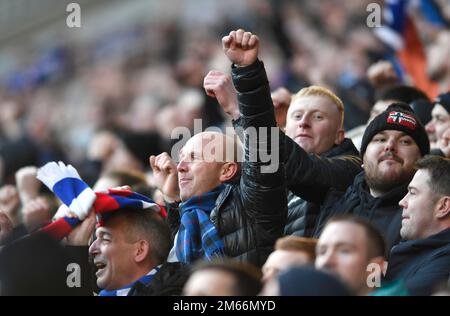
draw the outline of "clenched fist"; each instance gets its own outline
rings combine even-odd
[[[253,64],[256,60],[258,56],[259,48],[259,40],[258,36],[254,35],[250,32],[246,32],[241,29],[236,30],[238,31],[231,31],[228,35],[223,37],[222,40],[223,49],[225,53],[229,60],[237,66],[242,67],[247,66]]]
[[[149,161],[151,167],[153,171],[153,176],[154,184],[163,194],[166,201],[170,203],[175,201],[179,201],[179,194],[177,165],[169,155],[168,153],[163,153],[156,156],[150,156]]]
[[[207,95],[215,98],[224,111],[234,119],[238,119],[240,115],[239,111],[237,98],[237,94],[232,84],[230,75],[228,75],[220,71],[211,70],[204,79],[203,85]]]

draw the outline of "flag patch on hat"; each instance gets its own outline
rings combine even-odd
[[[395,111],[391,111],[388,116],[387,121],[387,123],[392,124],[397,124],[402,125],[409,128],[409,129],[414,130],[416,127],[416,122],[415,118],[407,114],[400,112]]]

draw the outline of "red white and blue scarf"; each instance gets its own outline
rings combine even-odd
[[[62,163],[50,162],[39,169],[37,173],[37,178],[47,186],[70,210],[76,217],[65,216],[48,225],[40,230],[47,233],[59,240],[68,235],[88,214],[92,207],[99,220],[100,227],[109,214],[120,209],[152,209],[158,212],[163,212],[162,208],[152,200],[145,196],[138,193],[127,190],[110,189],[103,192],[94,192],[80,177],[76,169],[69,165]]]
[[[149,273],[135,281],[125,286],[115,290],[103,290],[99,292],[98,296],[127,296],[129,292],[134,285],[139,282],[145,285],[149,284],[156,274],[160,269],[162,265],[159,265],[150,271]]]

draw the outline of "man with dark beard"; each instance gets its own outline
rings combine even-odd
[[[400,103],[393,103],[369,124],[363,136],[360,155],[363,159],[363,172],[356,176],[352,185],[346,190],[345,194],[329,191],[326,196],[321,209],[321,216],[315,234],[317,236],[330,216],[343,213],[351,213],[365,218],[379,229],[383,234],[389,249],[400,241],[400,232],[402,216],[398,203],[407,191],[407,186],[414,175],[416,161],[421,157],[429,153],[429,142],[424,128],[416,116],[406,104]]]

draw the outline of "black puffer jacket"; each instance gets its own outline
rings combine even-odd
[[[333,215],[339,214],[352,213],[365,218],[381,230],[387,242],[389,249],[400,241],[401,211],[398,203],[406,193],[406,185],[396,188],[381,197],[376,198],[372,196],[364,178],[364,172],[358,173],[351,185],[347,188],[356,171],[360,169],[358,156],[350,156],[340,159],[331,159],[308,154],[291,139],[280,132],[280,139],[284,140],[286,169],[288,189],[294,194],[305,200],[321,205],[318,226],[312,236],[318,237],[328,219]],[[263,84],[267,79],[262,62],[258,61],[251,65],[255,71],[251,80],[261,83],[254,86],[256,92],[269,94],[268,86]],[[268,99],[257,99],[255,94],[255,99],[246,101],[251,104],[258,103],[263,107],[272,107],[272,101]],[[268,125],[272,121],[267,121]],[[262,109],[259,113],[263,113]]]
[[[321,159],[326,158],[330,164],[330,167],[334,169],[335,175],[323,180],[329,180],[328,185],[324,181],[323,186],[327,185],[334,188],[338,190],[344,190],[352,183],[355,176],[362,170],[358,156],[359,154],[356,148],[350,139],[345,139],[340,145],[336,145],[328,151],[321,155]],[[288,213],[287,224],[285,228],[285,235],[293,235],[311,237],[316,226],[320,210],[319,204],[307,201],[302,199],[289,191],[288,200]],[[302,149],[292,142],[286,141],[293,149],[289,153],[290,159],[286,161],[287,168],[293,169],[292,166],[298,158],[298,151]],[[295,180],[291,179],[295,173],[287,172],[287,180],[292,183]],[[312,160],[318,159],[316,155],[310,154],[309,157]]]
[[[403,281],[410,295],[431,295],[436,286],[441,282],[448,282],[450,275],[450,227],[432,236],[422,239],[406,241],[399,244],[392,249],[386,274],[385,281],[389,282],[399,279]]]
[[[319,211],[319,204],[325,197],[327,191],[331,188],[342,191],[352,184],[355,176],[362,171],[360,158],[357,150],[350,139],[345,139],[343,143],[333,148],[321,156],[309,154],[290,138],[279,130],[279,138],[285,149],[284,160],[286,172],[286,182],[289,190],[288,201],[288,214],[287,225],[284,232],[286,235],[293,234],[310,237],[314,233]],[[251,65],[254,70],[252,80],[260,84],[254,86],[256,91],[264,91],[265,94],[270,93],[268,85],[261,84],[267,81],[264,65],[260,60]],[[263,107],[273,107],[271,99],[255,99],[250,102],[259,104]],[[233,121],[233,126],[242,140],[242,118]],[[271,126],[271,121],[267,121],[265,126]],[[256,92],[252,97],[257,97]]]
[[[241,123],[243,128],[254,127],[258,139],[249,141],[250,133],[244,133],[244,152],[245,158],[242,164],[241,177],[238,184],[227,184],[225,189],[217,198],[215,207],[210,214],[210,219],[217,229],[225,245],[225,252],[227,256],[252,263],[258,266],[262,266],[271,251],[276,240],[283,235],[287,214],[287,194],[285,181],[284,154],[284,141],[280,139],[273,153],[276,157],[277,167],[273,172],[264,172],[261,167],[268,167],[272,162],[262,162],[262,154],[272,152],[271,143],[271,132],[265,133],[267,137],[261,134],[259,127],[275,127],[276,123],[267,77],[255,77],[259,69],[253,65],[246,67],[232,69],[233,82],[238,94],[239,105],[241,114]],[[168,222],[174,238],[179,226],[179,212],[173,209],[173,205],[168,205]],[[250,149],[254,153],[258,153],[256,161],[251,160]]]

